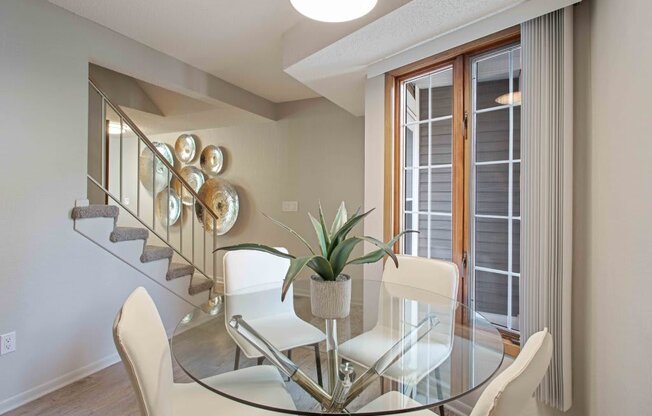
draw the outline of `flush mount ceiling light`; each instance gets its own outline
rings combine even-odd
[[[502,105],[520,105],[521,103],[521,93],[520,91],[516,91],[516,92],[504,94],[496,98],[495,102]]]
[[[377,0],[290,0],[294,8],[302,14],[314,20],[325,22],[343,22],[353,20],[361,17],[367,14],[375,7]]]

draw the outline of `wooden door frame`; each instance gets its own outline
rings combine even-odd
[[[391,71],[385,75],[385,120],[384,133],[385,137],[384,214],[383,222],[385,239],[388,240],[401,231],[401,181],[402,175],[400,117],[401,84],[404,80],[422,75],[449,65],[453,66],[453,161],[458,160],[457,167],[453,162],[453,212],[462,212],[457,217],[453,216],[453,262],[457,264],[460,271],[458,302],[469,304],[468,261],[464,264],[463,255],[470,250],[471,209],[470,202],[470,180],[472,172],[471,160],[472,144],[469,138],[469,127],[464,121],[470,119],[471,107],[471,80],[470,65],[473,57],[520,41],[520,26],[514,26],[509,28]],[[508,353],[517,354],[519,349],[505,349]],[[400,246],[398,242],[394,245],[394,252],[400,252]]]

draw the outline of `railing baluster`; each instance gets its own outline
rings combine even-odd
[[[166,236],[168,244],[170,241],[169,235],[170,215],[170,171],[168,168],[167,173],[167,185],[168,183],[167,190],[167,204],[166,211],[167,215],[166,222]]]
[[[203,241],[203,269],[206,270],[206,230],[206,224],[204,224]],[[214,222],[213,224],[213,228],[215,226]],[[204,212],[206,212],[205,209]]]
[[[140,167],[141,144],[140,138],[137,135],[137,153],[136,158],[137,168],[136,187],[137,205],[136,210],[138,218],[139,216],[140,218],[140,182],[139,182],[141,174]]]
[[[195,205],[196,201],[193,195],[192,206],[192,233],[191,237],[192,237],[191,241],[192,255],[192,259],[193,265],[195,262]]]
[[[106,153],[105,155],[106,147],[106,99],[102,96],[101,116],[102,118],[100,148],[101,160],[101,172],[100,177],[104,188],[107,188],[106,168]],[[105,201],[108,203],[108,200]]]
[[[213,262],[212,269],[213,267],[212,273],[213,279],[215,282],[216,276],[216,264],[217,266],[215,249],[217,248],[216,245],[216,228],[214,225],[213,230],[213,245],[212,256]]]
[[[152,228],[156,231],[155,215],[156,201],[157,192],[156,194],[156,151],[151,149],[152,155]]]
[[[121,201],[123,201],[123,120],[120,116],[120,131],[119,154],[119,196]]]

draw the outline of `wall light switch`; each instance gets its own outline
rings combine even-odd
[[[0,355],[4,355],[16,351],[16,332],[11,332],[6,334],[0,335]]]
[[[283,201],[282,204],[282,211],[285,212],[297,212],[298,210],[298,201]]]

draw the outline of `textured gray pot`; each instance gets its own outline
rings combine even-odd
[[[336,319],[345,318],[350,314],[351,294],[351,278],[347,275],[341,274],[336,281],[324,281],[319,275],[311,275],[310,291],[311,299],[311,310],[313,315],[323,319]]]

